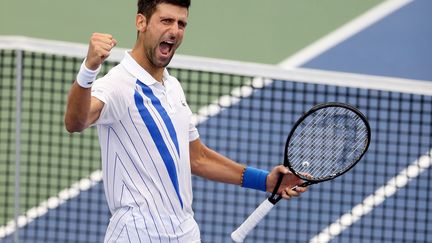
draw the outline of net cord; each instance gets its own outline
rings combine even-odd
[[[391,77],[359,74],[320,70],[305,68],[283,68],[275,65],[227,60],[211,58],[198,57],[176,54],[168,67],[175,68],[211,72],[230,74],[243,76],[260,77],[277,80],[287,80],[296,82],[331,85],[376,90],[383,90],[393,92],[409,93],[423,95],[432,95],[432,84],[431,80],[419,80]],[[12,49],[60,55],[71,57],[84,58],[87,52],[87,44],[82,44],[69,42],[48,40],[19,36],[0,36],[0,49]],[[122,60],[124,53],[128,49],[120,48],[114,48],[112,51],[108,60],[118,62]]]

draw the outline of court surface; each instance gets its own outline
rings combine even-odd
[[[271,33],[259,34],[266,26],[257,25],[245,31],[250,35],[241,35],[243,39],[237,39],[232,32],[228,34],[216,33],[215,36],[230,36],[226,42],[212,49],[205,38],[215,38],[211,35],[201,38],[201,43],[187,44],[188,39],[197,39],[204,26],[209,29],[209,24],[204,24],[191,34],[185,41],[185,46],[180,50],[182,54],[206,56],[276,64],[288,68],[296,66],[336,71],[432,81],[432,23],[432,1],[426,0],[416,0],[414,1],[392,1],[405,3],[389,14],[366,26],[362,26],[361,22],[368,22],[364,19],[358,23],[354,23],[349,29],[354,29],[358,28],[358,32],[340,31],[333,39],[332,45],[324,41],[320,42],[319,36],[324,37],[328,34],[334,34],[333,30],[355,18],[363,12],[382,1],[370,1],[351,10],[351,17],[341,16],[336,20],[312,31],[311,36],[304,35],[300,38],[293,37],[293,44],[288,47],[284,47],[284,42],[290,40],[290,36],[282,38]],[[108,209],[104,201],[102,184],[98,183],[86,191],[81,192],[78,196],[51,210],[31,223],[25,226],[30,234],[37,235],[41,227],[55,223],[57,228],[62,228],[62,222],[73,216],[68,213],[68,209],[75,208],[78,202],[101,202],[101,204],[89,204],[84,214],[92,214],[92,208],[106,211],[106,215],[95,215],[95,217],[109,217]],[[397,204],[397,197],[389,199],[371,213],[361,218],[356,224],[364,224],[385,225],[387,222],[380,222],[375,220],[377,216],[388,213],[398,208],[386,207],[386,203]],[[367,232],[359,232],[355,225],[348,230],[352,234],[367,234],[376,235],[385,234],[385,227],[378,227]],[[419,230],[414,234],[425,234],[417,237],[427,239],[432,236],[427,231],[431,226],[419,222],[415,225]],[[74,225],[77,229],[87,229],[91,232],[93,228],[101,229],[96,231],[104,231],[106,225],[84,224]],[[249,12],[250,16],[237,22],[242,28],[249,23],[245,19],[251,19],[264,12]],[[415,183],[430,183],[428,173],[420,174]],[[233,17],[240,11],[244,11],[240,4],[228,10]],[[317,48],[311,53],[298,51],[312,43]],[[412,190],[416,190],[413,184],[409,184],[397,193],[408,193]],[[417,158],[408,158],[403,165],[393,165],[397,168],[403,168]],[[57,222],[51,222],[47,220],[51,214],[64,220]],[[64,237],[76,241],[80,241],[80,235],[69,235]],[[233,46],[232,42],[246,43],[244,49]],[[203,16],[191,15],[191,21],[201,19],[206,20]],[[428,207],[426,202],[416,202],[416,207]],[[213,133],[217,131],[203,129],[200,134]],[[229,116],[229,110],[219,113],[219,116]],[[230,20],[225,19],[220,22],[221,26],[227,25]],[[343,205],[348,210],[356,205],[355,201],[350,205]],[[300,7],[315,9],[312,5],[305,4]],[[253,102],[254,95],[247,99],[243,102]],[[421,147],[417,148],[426,152],[432,148]],[[432,218],[432,212],[430,211],[423,217]],[[217,32],[221,31],[219,26],[211,26]],[[99,242],[101,235],[95,235],[94,240]],[[7,237],[0,242],[10,242],[11,238]],[[365,190],[372,192],[377,188],[370,187]],[[199,225],[204,229],[213,225]],[[312,195],[305,195],[303,200],[307,200]],[[312,238],[313,234],[301,237]],[[202,206],[198,200],[196,207]],[[222,49],[230,50],[223,54]],[[211,6],[211,2],[202,1]],[[301,33],[301,27],[295,30]],[[126,38],[124,42],[132,42]],[[222,6],[212,6],[213,9]],[[318,17],[316,23],[321,22]],[[320,224],[320,228],[327,227]],[[200,198],[201,194],[194,197]],[[228,238],[230,232],[226,232]],[[206,121],[211,124],[212,120]]]
[[[306,46],[382,1],[383,0],[334,0],[320,1],[272,0],[270,4],[257,0],[194,0],[191,5],[188,27],[183,44],[177,53],[189,55],[276,64]],[[136,8],[134,0],[129,0],[127,4],[121,1],[113,0],[77,0],[73,1],[61,0],[53,1],[47,0],[27,1],[1,0],[0,5],[0,35],[13,35],[28,36],[37,38],[86,43],[93,32],[111,33],[118,41],[118,47],[131,48],[135,42],[136,34],[134,26]]]

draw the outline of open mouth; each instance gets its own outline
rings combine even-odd
[[[173,48],[174,44],[174,42],[170,41],[164,41],[160,43],[159,48],[160,52],[164,55],[169,55],[171,52]]]

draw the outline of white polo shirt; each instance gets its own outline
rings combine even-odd
[[[96,80],[92,88],[92,95],[100,100],[105,104],[96,123],[98,129],[102,160],[103,178],[106,197],[112,216],[105,238],[105,242],[199,242],[200,238],[198,226],[193,218],[192,201],[191,171],[189,153],[189,142],[199,138],[198,132],[191,120],[192,112],[187,104],[183,90],[177,78],[171,77],[166,69],[163,74],[164,86],[150,75],[126,52],[124,59],[103,78]]]

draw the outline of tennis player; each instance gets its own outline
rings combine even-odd
[[[87,55],[70,90],[65,117],[65,127],[70,132],[81,132],[89,126],[95,125],[98,130],[102,158],[103,180],[106,197],[112,215],[105,237],[105,242],[200,242],[199,228],[193,217],[191,173],[211,180],[238,185],[263,191],[271,191],[276,183],[279,172],[285,174],[283,184],[279,192],[286,199],[298,196],[307,189],[290,189],[303,182],[282,166],[275,167],[271,172],[242,165],[229,159],[205,146],[201,141],[197,129],[191,120],[192,114],[179,81],[168,73],[166,67],[182,42],[188,20],[190,0],[139,0],[136,18],[137,40],[132,50],[126,52],[123,60],[102,78],[95,80],[103,62],[117,42],[110,34],[94,33],[90,39]]]

